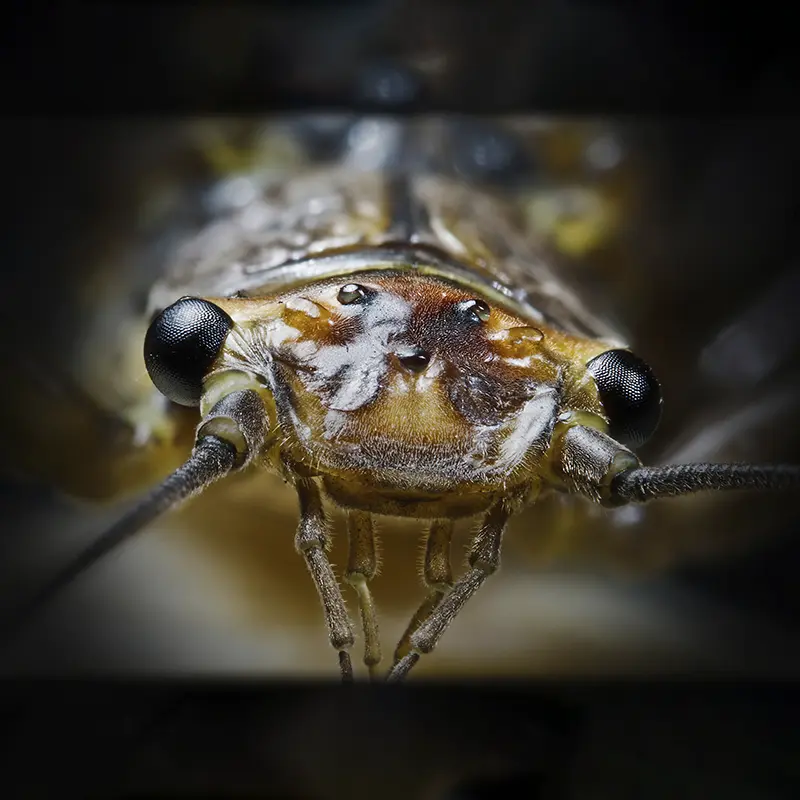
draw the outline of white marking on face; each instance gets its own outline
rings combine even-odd
[[[348,420],[347,413],[334,410],[329,410],[326,414],[324,422],[324,436],[331,441],[337,439],[346,426]]]
[[[505,364],[526,368],[530,368],[533,361],[539,361],[548,365],[552,363],[550,359],[540,353],[534,353],[524,357],[515,358],[511,357],[504,357],[500,360]]]
[[[429,364],[424,372],[413,377],[412,386],[414,390],[420,393],[426,393],[435,384],[436,380],[440,377],[444,370],[443,364],[439,358],[434,358]]]
[[[390,293],[379,293],[365,302],[341,307],[342,315],[359,316],[362,330],[347,344],[320,347],[313,358],[314,372],[304,379],[310,391],[321,392],[334,380],[340,381],[338,388],[326,404],[329,409],[340,411],[357,410],[372,401],[380,390],[380,384],[388,369],[389,346],[391,337],[406,330],[412,314],[412,306],[406,301]]]
[[[312,318],[320,318],[320,309],[316,304],[305,298],[301,297],[293,297],[285,302],[286,308],[303,313]]]
[[[292,347],[292,353],[297,358],[304,361],[313,357],[318,350],[318,345],[312,340],[296,342]]]
[[[411,392],[415,386],[411,375],[398,372],[393,377],[389,388],[392,393],[397,394],[407,394]]]
[[[555,423],[558,412],[558,393],[553,386],[539,386],[533,398],[527,401],[515,418],[514,428],[501,444],[501,456],[496,466],[507,465],[509,468],[519,463],[534,444],[547,438]]]
[[[266,343],[272,348],[276,349],[280,347],[285,343],[299,338],[301,334],[300,330],[289,325],[281,320],[275,319],[268,322],[263,328],[264,335]]]

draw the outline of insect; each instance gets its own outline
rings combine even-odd
[[[375,520],[385,516],[415,519],[425,530],[424,580],[427,592],[393,652],[387,677],[401,681],[435,646],[466,603],[499,567],[503,535],[514,516],[549,493],[571,494],[610,507],[707,490],[788,488],[799,483],[796,466],[690,464],[649,468],[633,452],[655,433],[661,416],[661,388],[652,370],[560,277],[545,252],[525,235],[489,186],[478,185],[468,171],[497,161],[512,176],[519,167],[514,149],[497,134],[485,134],[470,163],[445,171],[437,161],[447,149],[448,124],[428,122],[428,128],[368,120],[349,129],[350,152],[337,164],[286,171],[248,171],[224,182],[217,215],[182,247],[148,297],[150,322],[142,346],[145,366],[155,388],[141,417],[145,444],[131,457],[142,460],[159,451],[159,435],[173,446],[188,419],[195,438],[186,462],[39,595],[38,603],[158,516],[229,475],[264,469],[279,475],[298,494],[299,520],[294,544],[319,595],[330,642],[345,681],[353,678],[352,652],[357,634],[328,555],[331,504],[346,514],[349,550],[343,577],[357,596],[365,663],[374,678],[385,659],[370,584],[378,570]],[[449,557],[454,524],[461,519],[478,520],[465,574],[455,580]]]

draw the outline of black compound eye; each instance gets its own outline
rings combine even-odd
[[[162,394],[175,403],[187,406],[199,405],[202,393],[203,380],[217,356],[234,323],[229,315],[213,303],[198,298],[184,297],[162,311],[152,322],[145,337],[144,350],[145,365],[152,381]]]
[[[363,301],[368,295],[368,290],[364,287],[355,283],[351,283],[343,286],[338,290],[337,299],[342,305],[351,305]]]
[[[458,312],[475,324],[489,321],[491,310],[487,303],[478,299],[471,299],[457,304]]]
[[[649,366],[642,360],[629,351],[619,349],[606,351],[588,362],[587,370],[594,378],[603,407],[610,422],[609,435],[624,445],[633,447],[643,444],[653,435],[660,421],[662,400],[659,384]]]

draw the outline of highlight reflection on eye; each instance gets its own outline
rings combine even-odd
[[[481,300],[475,299],[471,299],[457,304],[458,311],[472,322],[477,323],[487,322],[490,318],[491,310],[487,303]]]
[[[368,293],[364,286],[354,283],[343,285],[339,290],[337,296],[337,300],[343,305],[350,305],[362,301],[366,298]]]

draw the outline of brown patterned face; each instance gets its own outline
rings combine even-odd
[[[328,280],[268,299],[233,299],[216,302],[235,322],[217,365],[219,369],[241,369],[263,376],[276,401],[281,461],[295,471],[322,475],[344,503],[376,503],[363,497],[376,492],[393,503],[398,497],[472,493],[489,497],[500,489],[533,481],[560,413],[571,410],[603,415],[594,383],[586,374],[585,363],[608,346],[536,327],[457,285],[435,277],[397,270],[360,274],[349,279]]]

